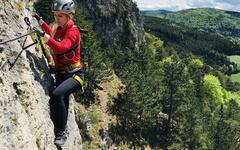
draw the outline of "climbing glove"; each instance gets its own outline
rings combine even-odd
[[[42,36],[42,38],[45,34],[46,33],[42,31],[35,27],[33,29],[38,36]]]
[[[37,19],[36,20],[40,21],[42,18],[43,17],[40,17],[36,12],[35,14],[34,12],[33,17]]]

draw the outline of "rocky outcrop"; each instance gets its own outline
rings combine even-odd
[[[143,23],[141,19],[139,10],[136,4],[131,1],[133,0],[77,0],[81,5],[85,14],[86,14],[87,18],[92,24],[93,28],[96,33],[98,38],[102,41],[102,46],[105,47],[112,45],[115,41],[120,43],[121,47],[139,48],[140,44],[144,41],[144,34]]]
[[[7,150],[54,150],[58,148],[53,144],[54,136],[54,127],[50,118],[49,103],[49,89],[51,89],[51,76],[48,72],[47,66],[41,52],[37,53],[34,48],[34,46],[23,51],[15,65],[10,69],[13,62],[17,55],[22,50],[21,45],[25,39],[23,37],[22,39],[2,45],[0,45],[0,122],[0,150]],[[31,2],[27,0],[15,1],[0,0],[0,42],[13,38],[26,33],[27,31],[27,27],[22,19],[26,16],[31,17],[29,12],[32,8]],[[68,141],[64,147],[64,149],[82,149],[81,140],[78,127],[75,121],[74,108],[74,99],[72,96],[68,123],[69,133]],[[32,39],[28,36],[25,46],[33,43]]]

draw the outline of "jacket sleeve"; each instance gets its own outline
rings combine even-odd
[[[59,42],[55,40],[51,37],[49,39],[47,43],[48,46],[52,49],[54,54],[62,54],[64,53],[76,44],[79,43],[80,39],[80,34],[77,28],[76,29],[72,29],[68,31],[61,42]]]
[[[44,23],[41,25],[42,30],[46,33],[50,35],[51,35],[52,31],[52,29],[46,22],[42,22]]]

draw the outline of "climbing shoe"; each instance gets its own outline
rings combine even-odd
[[[65,132],[63,130],[62,132],[58,132],[56,135],[56,137],[54,143],[55,145],[60,146],[64,145],[65,141],[66,143],[67,137],[67,136]]]

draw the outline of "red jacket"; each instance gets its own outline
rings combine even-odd
[[[53,57],[55,64],[55,66],[59,68],[64,67],[66,67],[70,65],[80,61],[80,33],[77,27],[75,26],[74,25],[73,21],[70,20],[66,28],[60,29],[62,28],[58,28],[54,36],[55,37],[50,37],[50,38],[46,44],[52,49],[53,53]],[[48,24],[44,22],[41,26],[44,32],[45,32],[50,35],[51,35],[52,31],[52,29]],[[66,54],[65,56],[61,56],[59,57],[56,55],[61,54],[62,54],[66,52],[74,46],[77,44],[79,44],[78,48],[70,53]]]

